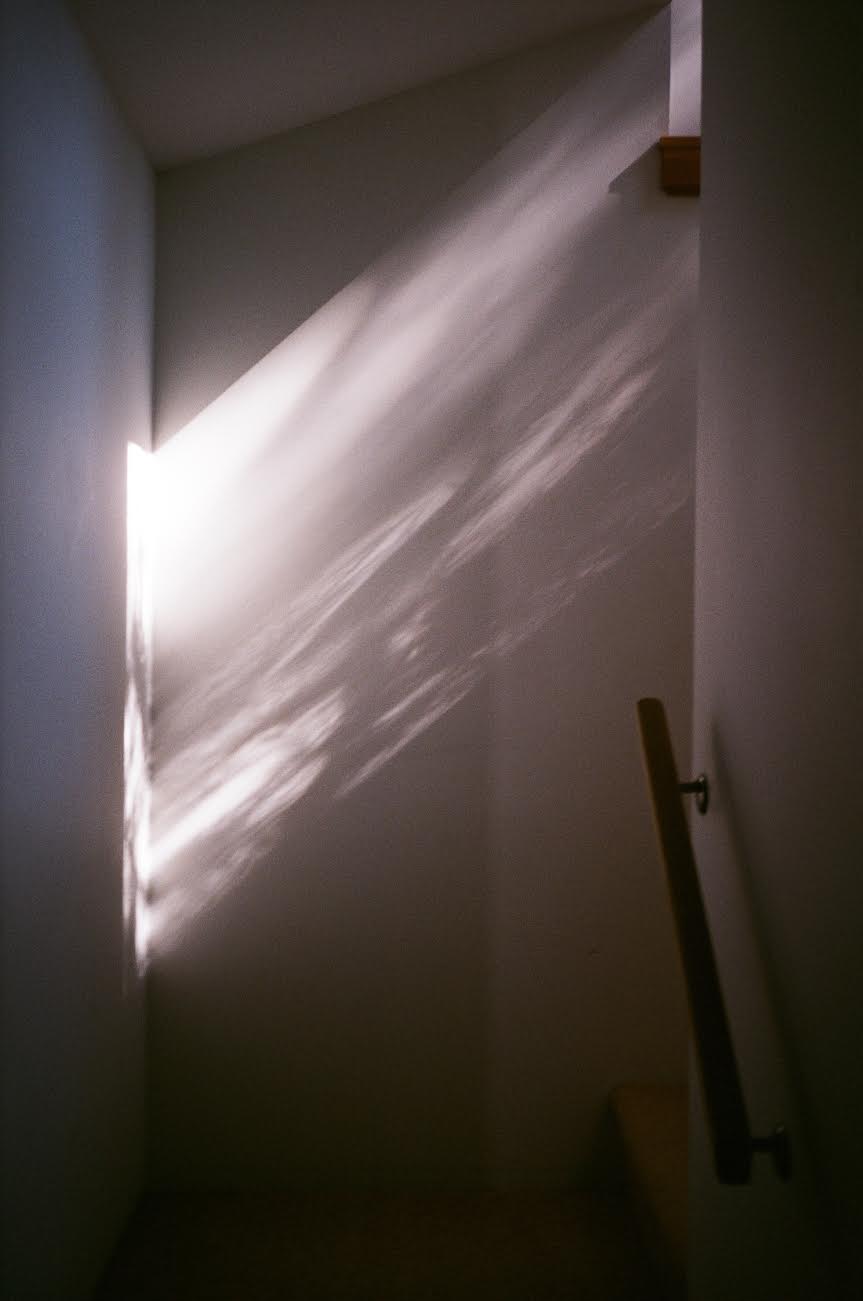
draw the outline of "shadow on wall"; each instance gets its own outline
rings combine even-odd
[[[521,134],[415,234],[359,277],[158,452],[157,658],[154,813],[148,930],[154,952],[167,948],[274,845],[291,808],[312,791],[336,801],[353,791],[486,680],[495,658],[507,656],[575,599],[584,580],[614,565],[688,502],[692,444],[675,407],[690,342],[695,243],[691,226],[669,222],[664,200],[655,197],[654,158],[644,154],[643,105],[611,100],[601,121],[575,90]],[[640,207],[640,243],[632,244],[631,206]]]

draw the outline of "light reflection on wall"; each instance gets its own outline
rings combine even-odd
[[[688,501],[689,447],[670,418],[668,432],[640,445],[643,416],[666,400],[686,338],[696,251],[690,235],[661,220],[649,227],[650,253],[622,244],[615,213],[628,200],[612,188],[643,151],[643,109],[587,90],[565,98],[507,147],[424,226],[325,306],[160,450],[157,652],[160,668],[155,740],[156,777],[151,907],[154,945],[171,945],[189,921],[240,879],[274,843],[287,810],[315,788],[337,799],[355,790],[478,685],[494,656],[509,654],[575,598],[581,582],[614,564]],[[540,560],[541,580],[513,581],[496,604],[486,590],[465,618],[465,595],[505,541],[522,538]]]
[[[126,646],[126,693],[124,717],[124,808],[123,917],[127,959],[124,970],[143,972],[146,965],[148,921],[147,908],[151,790],[150,769],[151,731],[152,621],[152,529],[154,490],[154,457],[135,443],[127,446],[127,551]]]

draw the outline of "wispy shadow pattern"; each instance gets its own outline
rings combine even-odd
[[[583,113],[575,91],[522,133],[427,223],[329,303],[161,450],[155,778],[150,927],[154,947],[167,947],[271,847],[287,812],[315,787],[338,798],[356,789],[478,686],[495,657],[508,655],[574,600],[583,581],[615,564],[689,501],[691,447],[675,411],[681,360],[688,351],[696,250],[690,227],[669,222],[651,191],[652,159],[639,156],[639,106],[611,100],[604,121]],[[627,204],[643,206],[645,248],[628,245]],[[610,193],[615,177],[628,169],[628,184]],[[502,583],[500,549],[506,540],[508,569]]]

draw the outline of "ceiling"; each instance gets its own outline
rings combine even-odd
[[[123,111],[157,168],[217,153],[468,68],[575,29],[646,8],[643,0],[68,0]]]

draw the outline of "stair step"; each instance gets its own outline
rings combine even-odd
[[[580,1194],[454,1195],[341,1197],[337,1196],[153,1195],[145,1201],[129,1228],[99,1292],[97,1301],[264,1301],[509,1301],[659,1301],[628,1204],[620,1197]]]
[[[687,1191],[688,1107],[686,1086],[630,1084],[618,1087],[612,1094],[611,1103],[624,1151],[635,1209],[643,1228],[645,1244],[659,1271],[669,1298],[685,1297],[687,1245]]]

